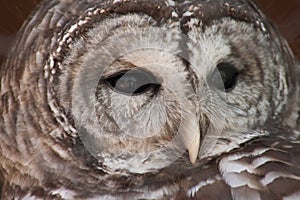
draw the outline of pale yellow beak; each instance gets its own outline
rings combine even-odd
[[[200,135],[199,122],[195,114],[191,114],[191,112],[188,117],[184,121],[181,126],[180,129],[180,133],[183,142],[188,151],[189,155],[190,162],[194,165],[196,161],[199,153],[200,147]]]

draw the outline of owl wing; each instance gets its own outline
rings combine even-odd
[[[235,150],[210,161],[199,170],[195,170],[192,174],[186,177],[181,183],[181,191],[176,195],[176,199],[266,199],[300,199],[300,132],[281,129],[273,129],[268,135],[254,140],[249,143],[241,145],[241,147]]]

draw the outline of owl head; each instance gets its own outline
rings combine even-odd
[[[67,131],[71,131],[80,138],[81,143],[107,172],[135,173],[139,174],[156,171],[180,160],[191,165],[196,164],[200,158],[207,158],[229,151],[243,143],[264,134],[264,132],[250,131],[264,125],[269,120],[279,120],[290,111],[285,108],[287,97],[293,95],[294,88],[290,87],[295,78],[285,76],[291,71],[292,59],[284,40],[278,39],[277,33],[264,16],[251,1],[185,1],[181,3],[174,1],[141,1],[137,3],[133,1],[115,1],[90,7],[77,19],[67,25],[59,35],[57,45],[50,54],[45,70],[45,76],[49,83],[48,94],[51,109],[58,114],[56,118]],[[54,93],[58,97],[52,99]]]

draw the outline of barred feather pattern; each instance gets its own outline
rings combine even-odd
[[[300,199],[300,83],[300,67],[288,45],[252,0],[214,0],[208,1],[150,0],[44,0],[22,27],[8,58],[0,69],[0,161],[1,199],[284,199],[288,200]],[[264,87],[272,89],[264,91],[267,95],[258,99],[262,101],[266,99],[270,103],[268,113],[257,113],[250,109],[246,111],[236,109],[233,113],[239,113],[239,118],[252,118],[245,124],[235,118],[226,118],[226,122],[234,124],[235,121],[250,127],[240,132],[232,132],[232,137],[218,136],[221,141],[218,150],[206,156],[199,156],[194,164],[190,164],[188,152],[184,152],[171,164],[160,169],[143,173],[135,173],[119,170],[111,171],[111,167],[106,165],[87,150],[81,139],[71,109],[72,105],[72,91],[78,70],[67,70],[66,65],[74,66],[84,63],[84,57],[93,45],[91,35],[89,31],[106,19],[128,15],[135,15],[147,19],[147,25],[179,30],[183,34],[197,39],[219,21],[226,24],[231,20],[248,24],[264,36],[261,41],[268,40],[271,55],[278,70],[265,76],[258,76],[258,82],[267,79],[274,79],[274,85],[270,86],[270,82],[264,82]],[[201,80],[194,75],[198,72],[187,65],[183,74],[190,73],[189,80],[194,90],[199,91]],[[179,52],[194,65],[198,65],[198,52]],[[180,49],[188,48],[195,45],[177,36],[176,30],[169,38],[177,37]],[[199,114],[203,120],[202,129],[208,123],[209,114]],[[215,140],[208,139],[200,144],[204,146]],[[246,106],[252,107],[259,104],[255,101]],[[169,130],[176,129],[171,124],[164,129]],[[221,115],[227,111],[220,109],[217,114]],[[258,74],[265,73],[264,69],[260,68]],[[244,30],[248,31],[248,26],[244,25]],[[211,28],[211,36],[216,29]],[[200,135],[202,140],[206,135]],[[81,39],[87,43],[80,43]]]
[[[223,156],[216,161],[217,163],[213,170],[210,165],[200,173],[189,177],[187,182],[185,182],[188,192],[182,193],[178,199],[194,199],[249,199],[295,199],[299,198],[299,158],[296,157],[299,153],[299,138],[293,141],[285,139],[280,136],[276,136],[273,138],[261,138],[251,142],[251,146],[245,147]],[[192,187],[189,185],[193,183]]]

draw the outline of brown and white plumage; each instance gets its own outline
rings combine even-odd
[[[2,183],[2,199],[9,199],[173,199],[300,199],[300,135],[299,66],[286,42],[251,0],[172,1],[156,0],[133,0],[107,1],[85,0],[81,1],[55,0],[45,0],[22,28],[7,60],[1,68],[0,103],[0,167]],[[142,82],[145,89],[131,95],[121,88],[132,78]],[[227,72],[234,73],[236,80],[219,85],[220,78]],[[149,82],[137,79],[136,74],[143,76]],[[124,81],[123,85],[114,80]]]

